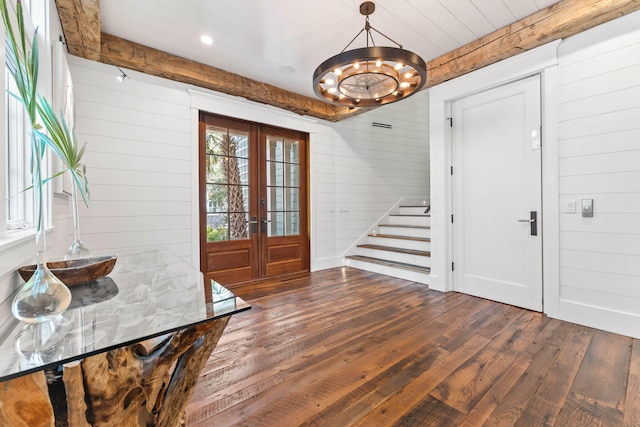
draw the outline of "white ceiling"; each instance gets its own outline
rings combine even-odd
[[[308,96],[313,96],[312,77],[315,68],[326,59],[340,52],[364,26],[365,18],[359,12],[360,0],[101,0],[101,31],[179,56]],[[376,0],[376,12],[369,18],[372,26],[428,61],[551,5],[558,0]],[[211,46],[200,43],[201,35],[209,35],[215,41]],[[375,45],[394,45],[374,33]],[[362,35],[349,48],[357,48],[366,46]]]

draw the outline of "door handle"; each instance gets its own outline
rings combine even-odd
[[[530,214],[530,218],[528,219],[518,219],[517,222],[526,223],[530,223],[530,235],[533,236],[537,236],[537,211],[531,211]]]
[[[272,221],[267,219],[266,217],[261,217],[261,223],[262,223],[261,227],[261,231],[264,233],[266,233],[267,229],[267,223],[269,223]]]
[[[251,220],[246,221],[246,224],[250,224],[251,226],[251,232],[253,233],[257,233],[257,226],[258,222],[257,217],[252,217]]]

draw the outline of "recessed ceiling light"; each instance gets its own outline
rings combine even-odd
[[[213,44],[213,40],[210,36],[204,35],[200,37],[200,39],[203,44],[209,45]]]
[[[281,66],[279,69],[280,72],[284,74],[292,74],[295,72],[295,68],[287,65],[288,66]]]

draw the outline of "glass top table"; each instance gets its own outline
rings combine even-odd
[[[114,270],[109,275],[100,279],[71,287],[72,301],[70,308],[64,313],[48,322],[32,325],[20,322],[12,317],[0,325],[0,382],[31,373],[48,369],[104,352],[235,314],[250,309],[250,305],[219,284],[212,283],[212,302],[205,301],[203,276],[198,270],[167,250],[120,251]],[[0,306],[0,312],[10,312],[11,297]]]

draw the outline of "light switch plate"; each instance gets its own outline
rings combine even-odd
[[[576,201],[574,200],[567,200],[566,203],[566,208],[565,212],[568,213],[575,213],[576,211]]]
[[[593,199],[582,199],[582,217],[593,217]]]

